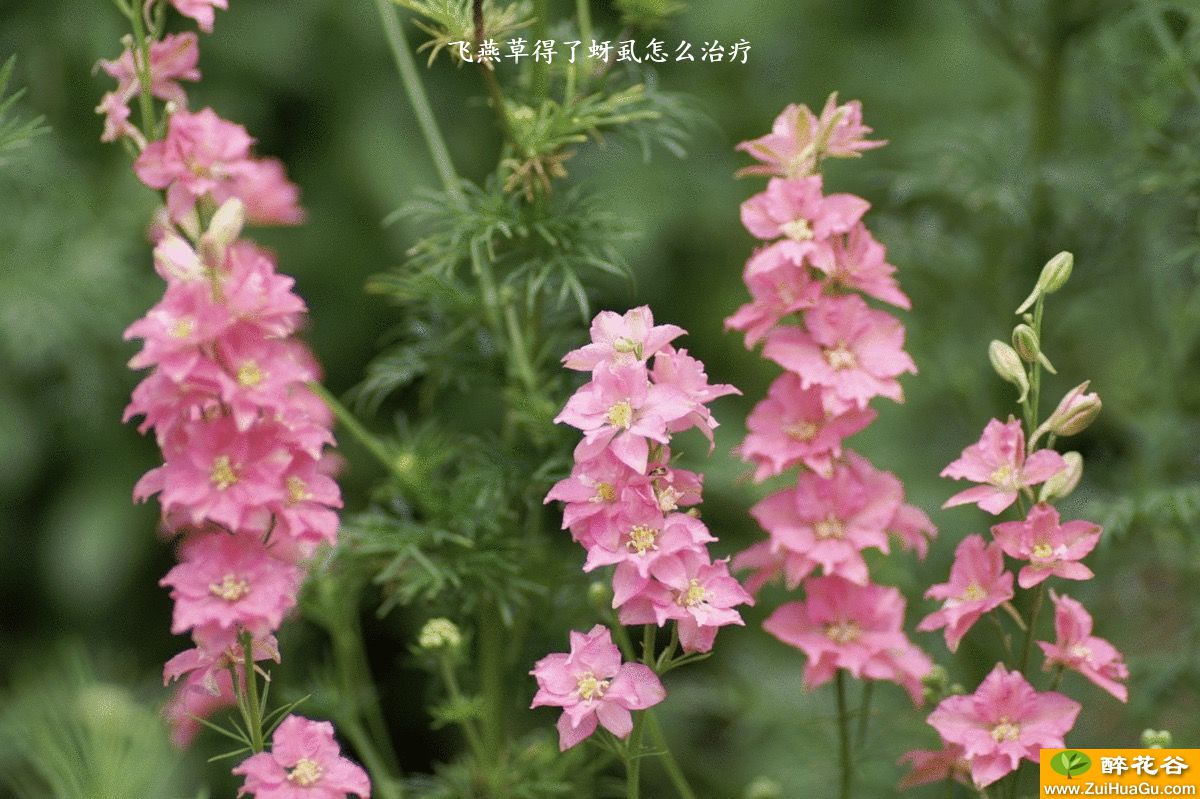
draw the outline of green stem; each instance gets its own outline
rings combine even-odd
[[[545,60],[539,61],[535,60],[532,67],[531,86],[533,96],[539,103],[546,98],[549,84],[548,64]],[[533,0],[534,25],[532,35],[535,45],[537,41],[546,39],[549,25],[549,0]]]
[[[1019,670],[1022,674],[1026,672],[1031,654],[1037,621],[1043,602],[1045,591],[1045,582],[1038,585],[1034,596],[1019,665]]]
[[[493,601],[486,601],[480,610],[478,635],[479,647],[480,687],[484,702],[483,725],[483,741],[486,756],[493,760],[499,757],[503,747],[506,724],[505,689],[504,685],[505,663],[503,623]]]
[[[439,658],[441,674],[451,700],[459,704],[463,704],[465,700],[458,684],[449,656],[444,655]],[[460,723],[463,729],[469,745],[476,759],[483,760],[486,755],[486,750],[483,744],[483,740],[473,719],[467,718]]]
[[[1200,79],[1191,69],[1187,58],[1162,19],[1160,11],[1152,0],[1142,0],[1141,4],[1146,15],[1149,26],[1158,44],[1171,64],[1178,72],[1188,90],[1200,101]]]
[[[523,334],[517,317],[515,304],[507,303],[504,312],[510,348],[510,354],[513,359],[515,368],[523,383],[527,392],[532,393],[537,392],[539,388],[539,381],[529,352],[527,343]]]
[[[157,129],[151,92],[152,78],[150,70],[149,47],[143,17],[142,3],[136,0],[130,7],[135,43],[138,53],[136,68],[138,73],[139,85],[139,103],[142,119],[143,133],[148,141],[157,138]]]
[[[1043,368],[1039,359],[1035,359],[1031,369],[1029,400],[1031,408],[1031,420],[1027,435],[1031,440],[1034,433],[1040,423],[1040,392],[1042,372]],[[1042,329],[1045,295],[1041,295],[1037,300],[1035,306],[1033,327],[1036,339],[1040,343],[1042,339]]]
[[[249,716],[246,721],[253,751],[257,753],[264,751],[265,747],[262,727],[263,709],[259,699],[255,663],[253,655],[253,639],[249,632],[243,632],[241,636],[241,644],[244,655],[244,681],[246,693],[245,705]]]
[[[386,468],[390,471],[395,471],[397,467],[394,458],[387,448],[376,436],[369,432],[355,416],[327,389],[322,385],[316,382],[309,382],[308,387],[323,400],[333,413],[338,422],[347,429],[356,440]]]
[[[870,719],[870,711],[873,695],[874,682],[866,679],[863,686],[861,702],[859,713],[856,746],[861,749],[865,743],[868,731]]]
[[[846,693],[846,679],[844,670],[839,669],[836,678],[836,700],[839,730],[841,776],[840,781],[840,799],[850,799],[852,792],[853,769],[850,732],[850,716]]]
[[[374,795],[380,799],[403,799],[404,793],[402,787],[396,778],[391,775],[373,741],[356,718],[344,718],[339,721],[338,732],[349,741],[367,769],[372,779],[371,787]]]
[[[683,772],[670,749],[660,723],[652,709],[644,711],[648,729],[655,747],[659,751],[664,768],[667,772],[669,778],[681,799],[696,799],[696,795],[690,786]]]
[[[462,190],[448,149],[433,112],[393,4],[387,0],[375,0],[385,35],[400,75],[406,93],[433,159],[435,167],[447,192],[456,198],[462,198]]]
[[[641,744],[645,721],[645,713],[638,713],[634,720],[634,725],[627,746],[626,758],[627,774],[627,799],[639,799],[640,793]]]
[[[576,14],[578,21],[581,42],[580,47],[585,57],[587,52],[586,48],[590,45],[592,37],[592,23],[590,9],[590,0],[576,0]],[[586,57],[582,61],[586,64]]]

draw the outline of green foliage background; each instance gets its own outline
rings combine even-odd
[[[954,487],[935,476],[992,417],[1009,413],[1013,398],[986,366],[986,342],[1008,335],[1016,307],[1050,254],[1066,248],[1077,256],[1073,281],[1049,303],[1044,346],[1061,373],[1043,392],[1051,400],[1086,377],[1105,400],[1101,420],[1071,445],[1087,458],[1085,481],[1063,510],[1106,524],[1104,543],[1090,562],[1099,579],[1071,590],[1093,610],[1098,632],[1126,652],[1133,674],[1128,707],[1070,675],[1065,688],[1086,705],[1071,745],[1134,745],[1143,727],[1172,729],[1178,746],[1200,742],[1200,487],[1200,382],[1200,8],[1183,0],[998,0],[823,3],[692,0],[655,33],[668,42],[750,39],[750,64],[667,63],[656,73],[655,88],[687,95],[689,141],[683,159],[617,135],[569,160],[570,182],[584,186],[630,234],[610,241],[632,268],[634,283],[606,279],[598,308],[650,304],[658,318],[688,328],[687,348],[707,363],[713,381],[738,384],[746,396],[720,401],[718,450],[705,462],[698,438],[685,445],[708,474],[705,513],[726,554],[758,536],[745,510],[759,494],[730,453],[749,409],[778,371],[722,331],[721,320],[744,300],[740,266],[755,244],[738,222],[738,204],[761,184],[734,180],[736,142],[763,133],[786,102],[819,105],[830,91],[863,101],[867,123],[892,144],[861,159],[829,165],[828,187],[862,194],[874,204],[867,222],[885,244],[915,307],[905,318],[920,374],[906,381],[907,405],[882,407],[879,421],[854,444],[879,465],[897,472],[943,531],[927,563],[900,557],[881,565],[881,579],[905,588],[916,616],[923,587],[944,577],[956,540],[987,525],[969,510],[937,511]],[[134,350],[119,334],[160,292],[141,233],[154,201],[135,181],[121,149],[99,144],[100,120],[91,110],[109,84],[92,66],[118,52],[124,22],[106,1],[6,0],[0,10],[0,57],[18,55],[14,82],[29,89],[13,110],[24,120],[42,114],[51,130],[0,164],[0,677],[0,775],[18,774],[23,733],[41,723],[35,708],[56,704],[82,724],[108,724],[110,739],[164,699],[156,670],[182,643],[168,635],[169,601],[156,583],[172,560],[155,533],[156,509],[129,505],[132,483],[155,462],[154,447],[119,419],[135,377],[123,365]],[[236,0],[201,44],[204,80],[190,96],[248,128],[301,186],[311,220],[299,229],[261,232],[312,308],[311,340],[336,394],[358,385],[380,347],[406,335],[398,310],[362,288],[428,232],[416,217],[385,228],[381,220],[438,183],[367,0]],[[756,622],[783,597],[767,591],[745,630],[723,631],[713,660],[669,676],[668,735],[706,797],[739,797],[756,778],[776,781],[784,796],[820,796],[835,768],[830,692],[800,690],[801,656],[762,634]],[[457,746],[452,732],[428,732],[427,678],[408,647],[421,623],[445,606],[419,603],[364,620],[384,711],[407,771],[428,772]],[[494,162],[498,136],[477,75],[440,57],[424,74],[459,173],[481,182]],[[880,717],[863,752],[863,797],[891,795],[899,753],[936,740],[897,690],[884,689]],[[155,765],[144,789],[101,784],[56,796],[194,795],[208,773],[219,797],[230,792],[203,746],[181,760],[165,751],[137,759]],[[322,687],[321,631],[294,623],[284,643],[296,692]],[[343,480],[350,509],[362,510],[378,474],[368,455],[343,436],[350,465]],[[473,402],[453,397],[431,403],[386,400],[371,425],[383,431],[399,409],[418,427],[423,414],[469,413]],[[953,677],[972,686],[997,656],[984,634],[966,641]],[[593,618],[578,595],[534,637],[552,647]],[[615,39],[618,11],[596,2],[596,25]],[[553,714],[519,716],[523,729],[551,728]],[[512,685],[514,707],[532,696],[532,680]],[[917,640],[945,663],[939,636]],[[564,546],[565,574],[583,558]],[[318,690],[316,708],[339,700]]]

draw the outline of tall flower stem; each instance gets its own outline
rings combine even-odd
[[[327,389],[319,383],[311,382],[307,386],[323,400],[330,409],[337,421],[382,465],[390,471],[394,471],[396,467],[395,459],[384,444],[377,437],[367,430],[352,412],[348,409]]]
[[[655,747],[662,759],[662,763],[672,784],[681,799],[696,799],[696,795],[670,749],[660,722],[652,709],[648,709],[644,712],[648,731]]]
[[[253,752],[264,752],[265,746],[263,735],[263,710],[262,703],[259,698],[255,662],[253,654],[253,641],[250,633],[242,633],[240,641],[244,656],[244,684],[246,693],[244,705],[247,716],[246,722]]]
[[[150,51],[140,2],[133,2],[128,5],[130,19],[132,23],[136,47],[138,55],[135,59],[139,85],[139,103],[143,126],[143,133],[148,141],[157,137],[157,129],[151,92],[152,78],[150,71]]]
[[[856,745],[861,748],[865,743],[869,726],[874,682],[869,680],[864,681],[860,706],[856,741]]]
[[[484,603],[479,613],[478,621],[480,688],[484,700],[483,729],[484,753],[488,760],[494,762],[503,750],[506,726],[506,715],[504,676],[505,672],[504,633],[503,623],[494,602],[490,600]]]
[[[627,774],[627,799],[640,799],[640,769],[642,757],[642,738],[646,724],[647,714],[643,711],[636,715],[633,728],[628,741],[626,754]],[[655,639],[656,629],[654,625],[646,624],[643,628],[642,651],[642,663],[653,669],[655,664]]]
[[[850,729],[850,714],[847,698],[845,670],[839,669],[836,678],[836,698],[839,734],[841,769],[840,788],[840,799],[848,799],[852,796],[853,768]]]
[[[1022,673],[1026,673],[1032,649],[1037,620],[1044,600],[1045,590],[1045,583],[1040,583],[1037,588],[1032,602],[1028,624],[1025,634],[1024,643],[1019,664],[1019,669]]]

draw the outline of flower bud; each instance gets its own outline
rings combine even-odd
[[[783,795],[783,788],[781,784],[775,780],[765,777],[759,777],[752,782],[746,789],[744,795],[744,799],[782,799]]]
[[[595,581],[589,584],[587,591],[588,601],[596,611],[602,614],[609,612],[612,608],[613,592],[609,584],[601,581]]]
[[[1061,437],[1075,435],[1086,429],[1095,419],[1101,411],[1102,403],[1097,393],[1087,393],[1090,381],[1086,381],[1066,394],[1054,411],[1038,429],[1042,432],[1048,432]],[[1035,438],[1039,434],[1035,431]]]
[[[420,631],[418,638],[418,644],[420,648],[429,651],[435,651],[443,649],[453,650],[459,648],[462,643],[461,631],[455,623],[445,617],[440,617],[429,620]]]
[[[1018,402],[1023,402],[1029,389],[1028,377],[1017,353],[1012,347],[998,340],[993,340],[989,346],[988,355],[993,368],[1002,379],[1017,386],[1021,392]]]
[[[238,198],[230,198],[215,211],[206,231],[201,236],[199,242],[199,251],[205,263],[214,268],[224,263],[226,249],[240,236],[245,220],[245,211],[243,203]]]
[[[1067,467],[1049,478],[1043,485],[1039,493],[1039,502],[1052,502],[1066,497],[1076,488],[1082,476],[1083,468],[1083,459],[1080,453],[1072,451],[1062,454]]]
[[[1033,305],[1040,297],[1056,292],[1065,285],[1071,274],[1073,267],[1073,255],[1069,252],[1064,251],[1057,254],[1046,263],[1032,292],[1015,312],[1021,314]]]
[[[1036,361],[1040,350],[1040,344],[1036,332],[1027,324],[1017,324],[1012,333],[1012,345],[1023,361],[1031,364]]]
[[[948,694],[950,685],[948,672],[942,665],[935,665],[921,680],[925,700],[931,703],[938,703]]]
[[[1170,731],[1164,730],[1145,729],[1141,734],[1141,745],[1145,748],[1171,748],[1173,745],[1173,737]]]

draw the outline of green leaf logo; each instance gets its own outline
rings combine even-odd
[[[1054,756],[1050,764],[1053,771],[1070,779],[1087,771],[1092,764],[1091,759],[1084,753],[1074,750],[1066,750]]]

